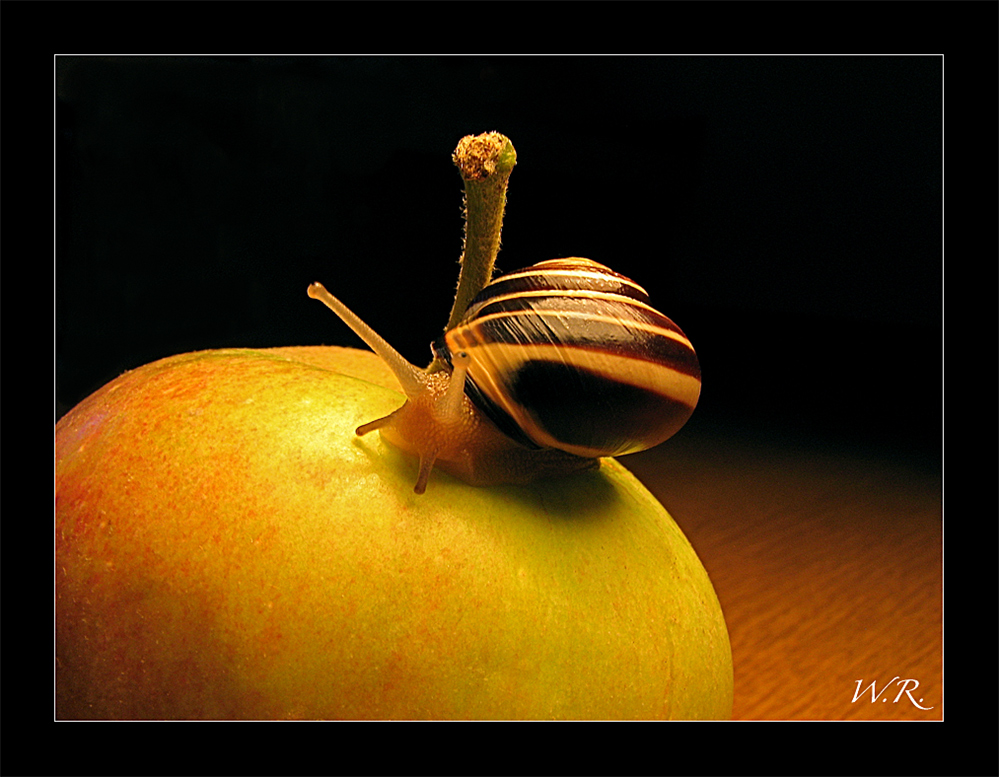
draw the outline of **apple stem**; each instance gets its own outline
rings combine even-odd
[[[509,138],[496,131],[482,134],[465,136],[459,142],[452,157],[461,174],[465,188],[464,201],[465,233],[463,251],[460,261],[460,271],[455,300],[445,331],[452,329],[460,322],[471,301],[491,279],[500,246],[500,238],[509,177],[516,162],[516,152]],[[431,373],[446,368],[442,359],[435,358],[428,368]]]

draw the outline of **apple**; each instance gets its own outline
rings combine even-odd
[[[528,486],[474,488],[435,470],[425,495],[413,494],[417,462],[373,435],[355,437],[355,426],[388,413],[403,402],[375,355],[350,349],[306,347],[206,351],[165,358],[120,376],[77,405],[56,425],[56,715],[68,719],[713,719],[730,718],[734,686],[726,623],[710,580],[691,546],[666,511],[624,467],[609,458],[596,470]]]

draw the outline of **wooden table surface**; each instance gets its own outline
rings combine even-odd
[[[798,443],[764,442],[747,434],[686,431],[656,449],[622,461],[649,486],[686,533],[713,580],[730,631],[735,673],[735,720],[938,720],[942,718],[942,482],[939,465],[875,452]]]

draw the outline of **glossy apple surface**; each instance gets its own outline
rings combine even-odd
[[[605,459],[599,470],[530,486],[475,488],[435,471],[424,496],[413,494],[417,463],[373,435],[357,438],[353,429],[401,405],[390,378],[372,353],[332,348],[202,351],[163,359],[122,375],[80,403],[56,426],[56,713],[59,718],[444,719],[524,719],[729,718],[732,704],[732,664],[726,626],[710,580],[691,546],[662,506],[617,462]]]

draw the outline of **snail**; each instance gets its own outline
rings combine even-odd
[[[671,320],[650,306],[647,292],[635,282],[592,260],[575,257],[544,261],[493,279],[472,301],[459,324],[432,343],[432,352],[451,369],[430,373],[411,364],[320,284],[312,283],[307,293],[334,311],[392,369],[408,400],[392,414],[357,427],[358,436],[378,429],[389,443],[420,458],[415,493],[424,494],[431,470],[436,466],[472,485],[523,483],[595,467],[600,457],[621,455],[651,448],[675,434],[691,416],[700,394],[700,366],[689,340]]]

